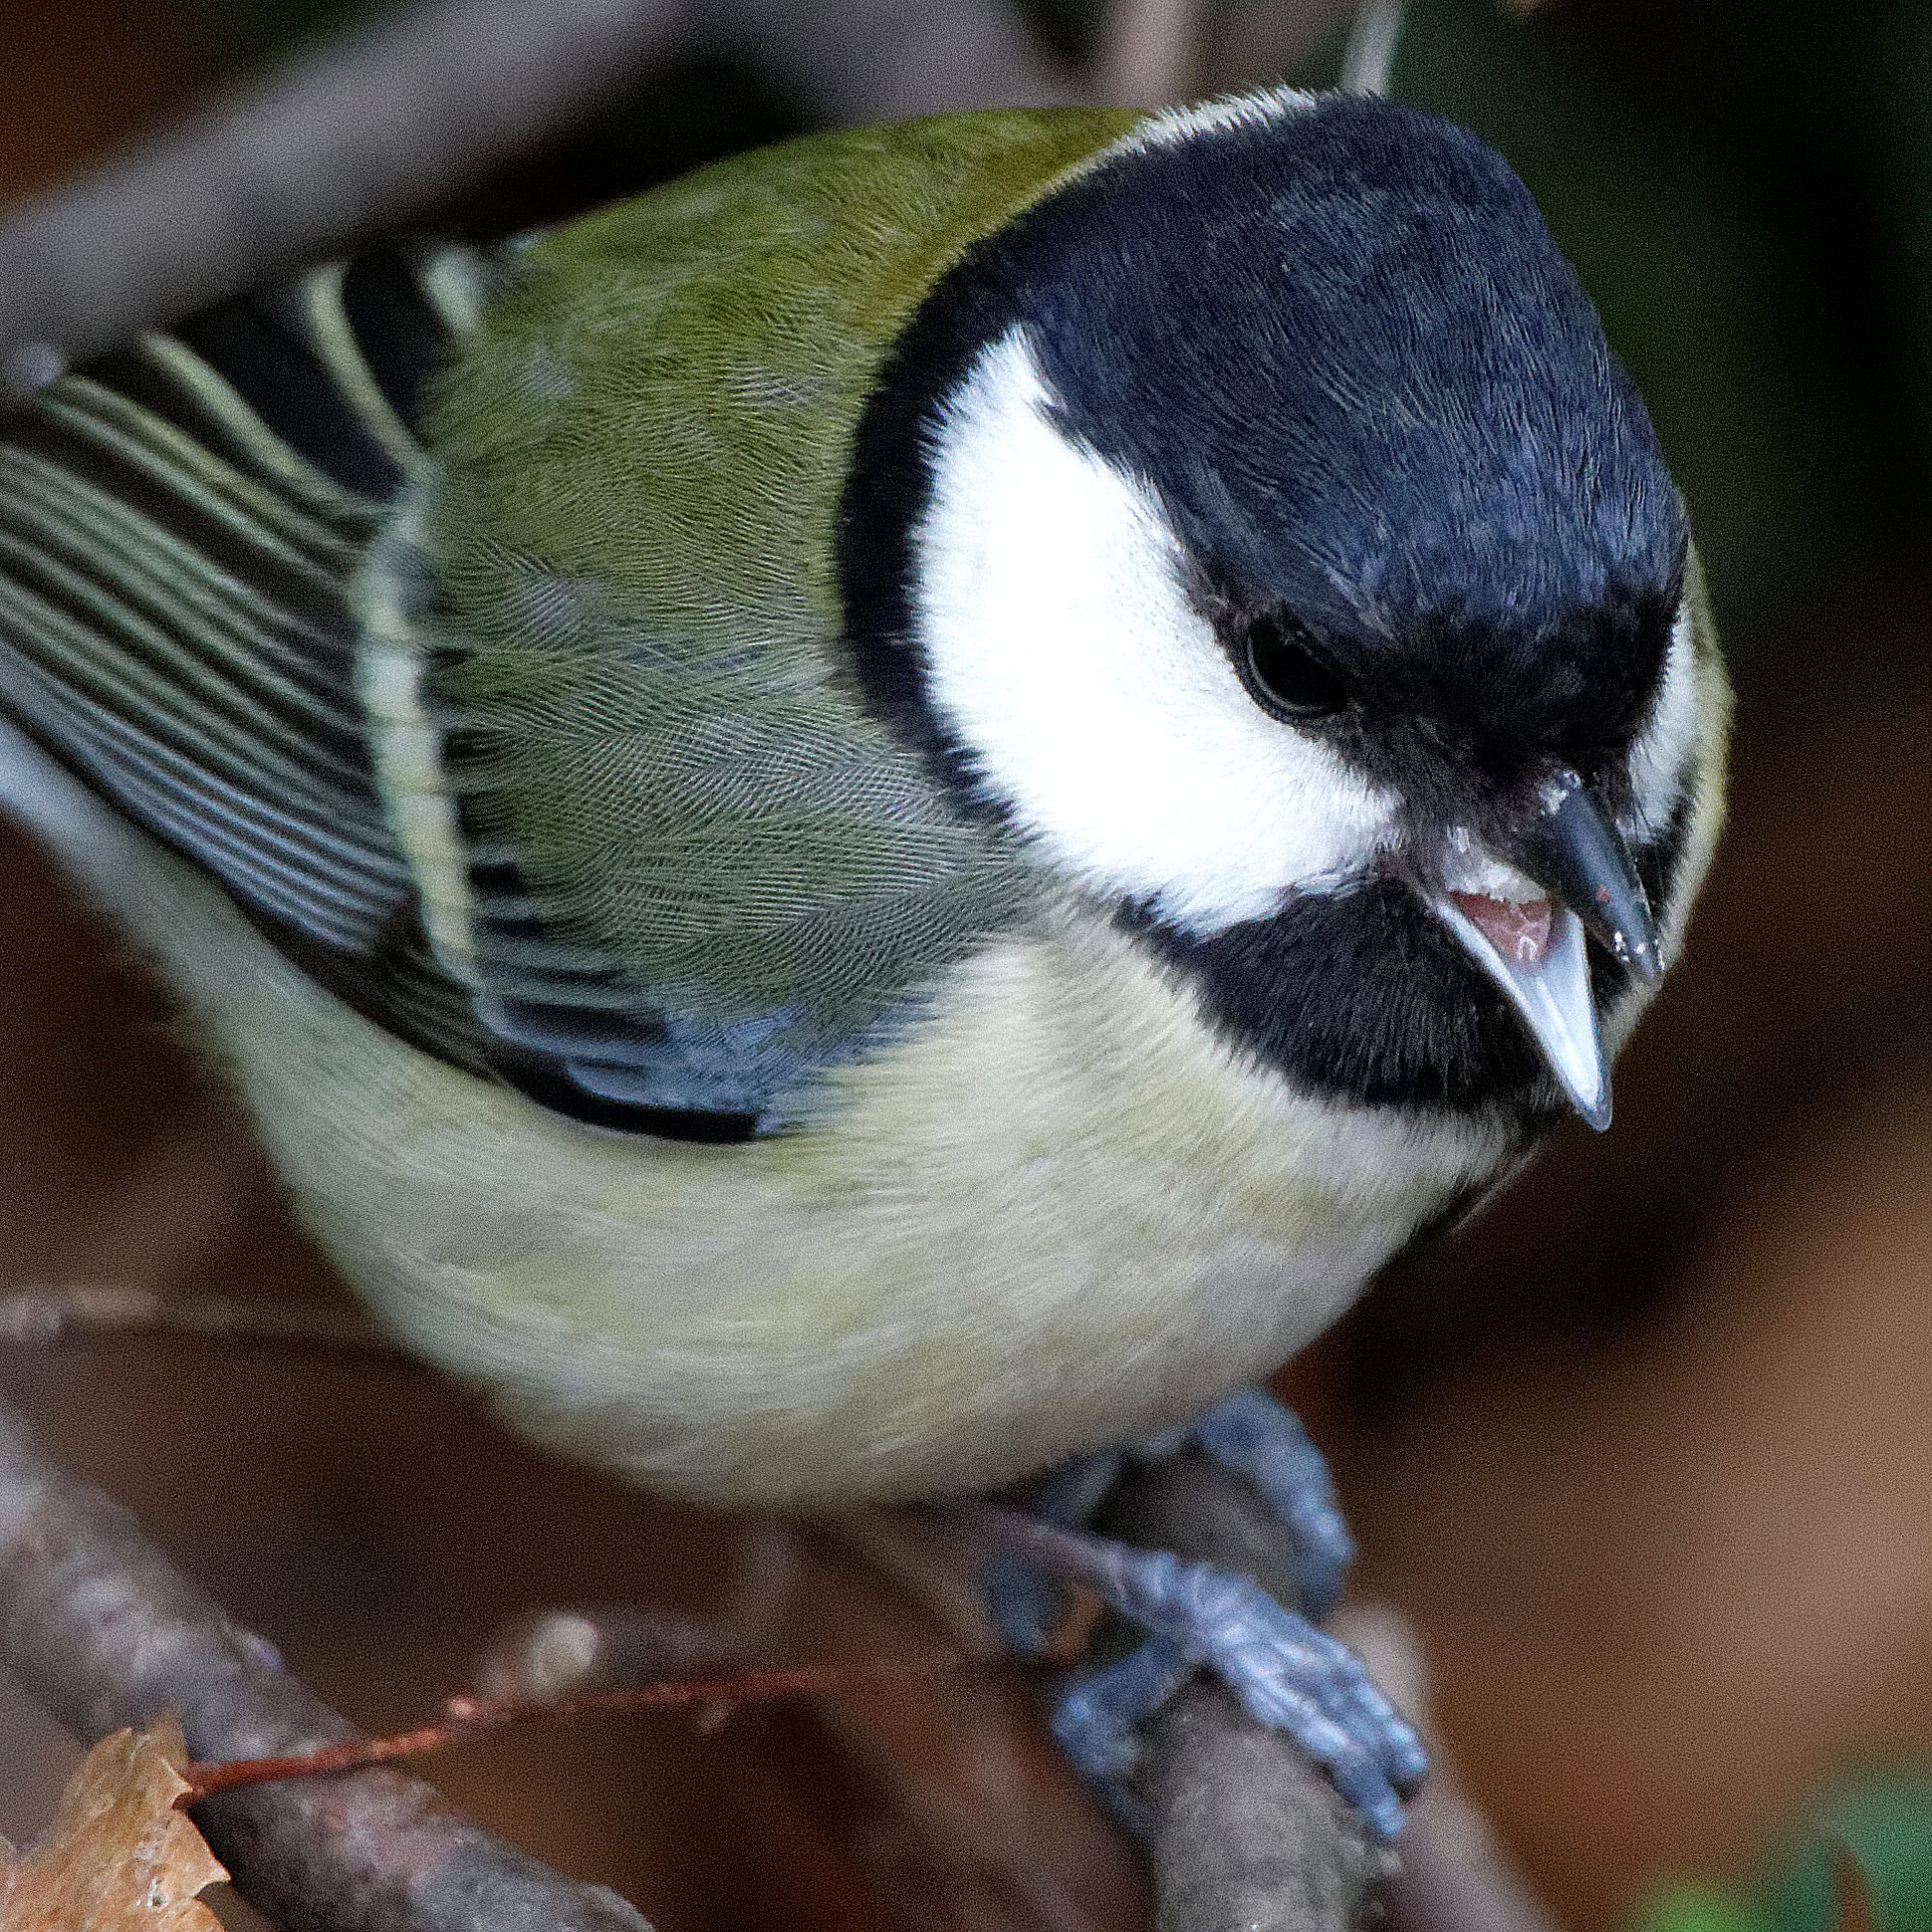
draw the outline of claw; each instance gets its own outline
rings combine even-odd
[[[1154,1637],[1102,1669],[1079,1673],[1057,1699],[1052,1720],[1053,1732],[1077,1768],[1089,1783],[1112,1788],[1132,1770],[1139,1754],[1133,1734],[1140,1721],[1164,1704],[1192,1673],[1195,1664],[1176,1643]]]
[[[1057,1470],[1038,1488],[1028,1514],[970,1505],[968,1515],[999,1530],[985,1579],[995,1620],[1014,1649],[1043,1652],[1060,1609],[1062,1581],[1083,1582],[1150,1635],[1148,1641],[1107,1667],[1077,1676],[1058,1702],[1053,1727],[1074,1763],[1118,1811],[1129,1802],[1124,1781],[1137,1755],[1132,1733],[1202,1663],[1213,1669],[1254,1717],[1295,1737],[1380,1838],[1393,1838],[1427,1762],[1420,1741],[1347,1650],[1245,1576],[1163,1553],[1108,1542],[1085,1530],[1120,1471],[1119,1455],[1086,1457]],[[1171,1430],[1134,1446],[1135,1457],[1160,1460],[1194,1445],[1258,1490],[1290,1534],[1299,1601],[1319,1620],[1336,1601],[1355,1551],[1325,1461],[1292,1412],[1261,1390],[1224,1400],[1191,1429]]]
[[[1186,1665],[1205,1662],[1256,1719],[1288,1732],[1327,1773],[1376,1835],[1391,1840],[1401,1828],[1404,1799],[1419,1784],[1428,1764],[1420,1740],[1346,1648],[1277,1601],[1250,1578],[1161,1551],[1142,1550],[989,1505],[962,1506],[967,1521],[999,1546],[1096,1593],[1155,1640],[1112,1667],[1080,1680],[1058,1726],[1105,1779],[1117,1779],[1132,1760],[1124,1732],[1171,1693]]]
[[[1208,1412],[1194,1428],[1194,1440],[1222,1466],[1252,1482],[1290,1532],[1299,1598],[1309,1616],[1320,1622],[1337,1603],[1355,1552],[1327,1463],[1292,1411],[1263,1390],[1238,1393]]]

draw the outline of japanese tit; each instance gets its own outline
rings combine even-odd
[[[1720,822],[1728,698],[1681,507],[1642,407],[1523,187],[1470,133],[1397,106],[1278,91],[1177,114],[998,113],[825,135],[746,155],[501,252],[382,250],[208,313],[54,383],[0,426],[0,791],[150,949],[248,1103],[301,1214],[356,1287],[413,1347],[482,1386],[526,1431],[657,1488],[728,1504],[821,1506],[991,1485],[1199,1412],[1308,1342],[1420,1228],[1491,1185],[1567,1107],[1606,1120],[1609,1062],[1676,951]]]

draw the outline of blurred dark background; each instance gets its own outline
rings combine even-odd
[[[1572,1124],[1511,1195],[1448,1245],[1403,1267],[1291,1380],[1334,1459],[1365,1551],[1361,1589],[1397,1604],[1427,1645],[1442,1742],[1536,1883],[1571,1924],[1613,1925],[1665,1874],[1745,1874],[1780,1820],[1834,1772],[1932,1749],[1932,6],[1917,0],[1567,0],[1532,10],[1477,0],[1416,0],[1395,89],[1488,134],[1529,179],[1650,402],[1698,527],[1741,697],[1731,832],[1681,972],[1619,1071],[1617,1128],[1601,1141]],[[406,1722],[469,1678],[476,1649],[498,1618],[542,1603],[642,1598],[703,1608],[722,1590],[777,1587],[798,1646],[848,1655],[904,1636],[910,1613],[812,1539],[754,1546],[766,1582],[749,1584],[742,1531],[651,1506],[521,1450],[450,1392],[396,1370],[144,1340],[0,1364],[61,1451],[139,1510],[171,1550],[362,1723]],[[440,1762],[445,1787],[538,1852],[621,1888],[666,1928],[883,1923],[878,1897],[910,1882],[862,1804],[829,1795],[859,1764],[1018,1861],[1034,1848],[1067,1872],[1042,1921],[1123,1923],[1125,1866],[1035,1747],[1014,1684],[872,1699],[827,1732],[749,1718],[710,1738],[637,1721],[496,1740]],[[341,1294],[284,1216],[228,1105],[199,1081],[157,996],[15,837],[0,845],[0,1286],[105,1282],[315,1301]],[[352,11],[289,0],[13,0],[0,27],[0,195],[60,176]],[[504,227],[607,196],[799,122],[780,85],[715,63],[642,76],[625,106],[450,212],[459,224]],[[0,1693],[0,1832],[30,1833],[77,1752],[27,1705]],[[1194,80],[1204,89],[1267,78],[1290,47],[1311,79],[1289,5],[1211,9]],[[1042,4],[1035,23],[1070,57],[1097,30],[1101,8]]]

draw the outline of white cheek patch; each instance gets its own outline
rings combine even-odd
[[[1684,792],[1685,784],[1698,748],[1701,723],[1691,608],[1686,600],[1673,624],[1661,683],[1651,716],[1630,753],[1630,773],[1635,804],[1634,823],[1625,827],[1626,834],[1653,839],[1664,831]]]
[[[1352,772],[1322,744],[1260,710],[1182,586],[1178,543],[1151,492],[1065,436],[1050,419],[1050,387],[1018,331],[988,349],[947,412],[935,442],[933,499],[916,537],[915,626],[933,709],[985,784],[1065,874],[1098,894],[1150,901],[1163,916],[1200,934],[1272,913],[1290,888],[1330,889],[1362,873],[1392,830],[1392,800]]]

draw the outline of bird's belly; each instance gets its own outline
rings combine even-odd
[[[595,1135],[398,1046],[289,979],[273,997],[274,1054],[257,1051],[248,1018],[224,1007],[232,1057],[302,1209],[351,1279],[415,1347],[483,1386],[526,1431],[652,1486],[719,1502],[814,1506],[991,1484],[1201,1410],[1224,1392],[1269,1371],[1327,1326],[1420,1222],[1499,1165],[1508,1136],[1459,1121],[1336,1108],[1238,1063],[1201,1028],[1188,997],[1111,930],[1067,927],[1000,942],[937,988],[928,1018],[883,1055],[835,1076],[821,1120],[788,1135],[727,1147]],[[288,993],[304,998],[307,1051],[293,1056]]]
[[[1383,1261],[1449,1198],[1489,1179],[1512,1149],[1506,1128],[1338,1106],[1238,1062],[1201,1026],[1190,997],[1112,928],[1075,913],[986,949],[933,991],[926,1017],[885,1053],[830,1077],[822,1118],[795,1132],[726,1147],[598,1134],[420,1054],[342,1007],[263,940],[204,879],[114,826],[77,819],[62,850],[153,949],[243,1092],[299,1210],[354,1285],[409,1344],[480,1386],[529,1433],[652,1486],[718,1502],[815,1506],[991,1484],[1191,1414],[1282,1361],[1330,1322]]]
[[[982,1486],[1033,1472],[1067,1454],[1197,1414],[1227,1390],[1265,1374],[1329,1324],[1409,1231],[1409,1215],[1295,1237],[1181,1196],[1173,1180],[1141,1174],[1137,1195],[1043,1157],[979,1201],[881,1216],[875,1199],[804,1203],[729,1176],[696,1185],[674,1176],[639,1239],[620,1248],[598,1226],[550,1219],[545,1202],[451,1191],[445,1227],[426,1225],[420,1202],[385,1225],[359,1208],[349,1224],[312,1202],[317,1227],[385,1316],[426,1353],[486,1386],[526,1431],[653,1486],[719,1502],[812,1505]]]

